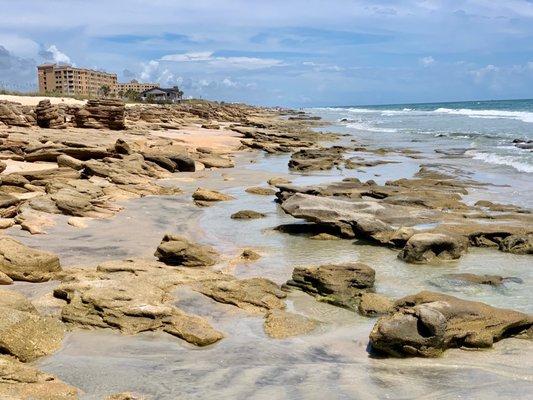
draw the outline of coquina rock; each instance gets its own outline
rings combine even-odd
[[[59,107],[55,105],[52,105],[49,99],[44,99],[39,102],[35,110],[36,116],[36,121],[38,126],[42,128],[65,129],[67,126],[64,116],[60,112]]]
[[[20,281],[37,282],[49,281],[55,273],[61,270],[59,259],[55,254],[30,248],[19,242],[9,237],[0,237],[0,271],[14,280]]]
[[[287,282],[285,286],[297,288],[316,297],[319,300],[343,307],[355,310],[359,304],[362,294],[373,291],[375,276],[375,271],[370,267],[362,263],[344,263],[346,264],[326,265],[315,267],[298,267],[293,270],[292,279]]]
[[[78,390],[61,381],[54,376],[40,371],[34,367],[23,363],[11,357],[4,356],[0,356],[0,398],[7,400],[29,399],[34,400],[78,400]]]
[[[444,261],[457,259],[468,250],[468,241],[463,237],[434,233],[418,233],[411,236],[398,256],[401,259],[409,263],[428,263],[439,260]]]
[[[389,356],[397,357],[410,356],[435,357],[439,355],[448,348],[468,347],[473,348],[487,348],[492,346],[494,342],[507,337],[514,336],[530,328],[533,323],[533,318],[523,313],[511,310],[496,308],[480,302],[468,301],[451,296],[433,292],[425,291],[403,298],[395,302],[394,313],[380,318],[375,325],[370,335],[370,343],[374,349]]]
[[[88,100],[87,104],[76,113],[75,118],[76,125],[81,128],[87,128],[119,130],[125,129],[125,105],[123,101],[114,99],[95,99],[93,100]]]
[[[208,246],[193,243],[181,235],[166,234],[163,238],[161,243],[156,250],[155,255],[159,260],[167,264],[174,265],[180,265],[190,267],[212,266],[218,261],[218,254],[215,250]]]
[[[27,127],[32,125],[32,117],[25,114],[24,109],[19,103],[15,103],[6,101],[0,101],[0,121],[6,125],[11,126],[16,126]]]

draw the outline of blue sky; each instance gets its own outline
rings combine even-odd
[[[179,85],[188,96],[270,105],[309,106],[426,102],[483,99],[533,98],[533,0],[401,0],[376,1],[362,0],[186,0],[128,0],[121,1],[105,0],[0,0],[0,86],[26,91],[35,89],[37,64],[50,60],[116,72],[121,80],[157,81],[164,86]]]

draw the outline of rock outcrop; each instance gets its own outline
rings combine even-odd
[[[494,342],[504,338],[516,335],[530,328],[533,323],[532,317],[520,312],[492,307],[484,303],[464,300],[452,296],[425,291],[412,296],[408,296],[395,302],[394,313],[380,318],[375,325],[370,335],[370,343],[373,349],[390,356],[396,357],[411,356],[434,357],[438,356],[447,349],[464,347],[475,348],[487,348],[492,346]]]
[[[0,271],[12,279],[16,281],[41,282],[50,280],[54,274],[61,270],[59,259],[57,256],[51,253],[30,248],[11,238],[7,237],[0,237]]]
[[[257,219],[264,218],[266,215],[262,213],[256,211],[250,210],[241,210],[231,215],[232,220],[233,219],[242,219],[240,220],[247,219]]]
[[[38,126],[42,128],[61,129],[65,129],[67,126],[64,115],[61,114],[58,106],[52,105],[49,99],[44,99],[39,102],[37,106],[35,111],[36,115],[36,121]]]
[[[428,233],[418,233],[410,237],[405,246],[399,254],[399,258],[409,263],[430,263],[436,261],[446,261],[458,259],[463,254],[467,251],[468,243],[466,239],[462,237],[442,234]]]
[[[188,267],[201,267],[214,265],[218,259],[218,254],[215,250],[208,246],[196,244],[191,242],[181,235],[166,234],[163,238],[161,243],[156,250],[155,255],[160,261],[170,265],[180,265]]]
[[[75,118],[76,125],[81,128],[86,128],[120,130],[125,129],[125,106],[123,101],[114,99],[94,99],[92,100],[88,100],[86,105],[77,112]]]
[[[33,366],[27,365],[10,357],[4,356],[0,356],[0,398],[7,400],[29,399],[34,400],[78,400],[78,390],[61,381],[52,375],[40,371]]]
[[[373,291],[375,276],[375,271],[367,265],[360,263],[344,263],[346,264],[326,265],[315,267],[298,267],[293,270],[292,279],[286,283],[286,287],[294,287],[314,296],[319,300],[335,305],[351,309],[356,310],[363,294],[369,292]]]

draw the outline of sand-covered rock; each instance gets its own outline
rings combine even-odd
[[[309,319],[302,315],[288,312],[281,310],[271,310],[266,315],[264,323],[264,329],[269,337],[277,339],[283,339],[291,337],[303,335],[313,331],[318,325],[317,321]]]
[[[526,235],[511,235],[504,238],[500,243],[499,247],[501,251],[517,254],[533,254],[533,234],[528,234]]]
[[[30,248],[12,238],[6,237],[0,237],[0,271],[14,280],[33,282],[43,282],[51,279],[55,273],[61,270],[59,259],[57,256],[51,253]]]
[[[375,271],[368,266],[362,263],[346,263],[340,264],[323,265],[316,267],[298,267],[293,269],[292,279],[285,284],[289,287],[294,287],[314,296],[320,301],[331,303],[331,304],[356,310],[362,295],[362,294],[373,290],[375,277]]]
[[[466,347],[471,348],[490,348],[494,342],[507,337],[514,336],[530,328],[533,323],[533,318],[523,313],[511,310],[492,307],[484,303],[464,300],[451,296],[432,292],[424,291],[415,295],[402,298],[395,302],[395,312],[391,315],[381,317],[374,326],[370,335],[370,343],[374,349],[389,356],[397,357],[408,356],[437,357],[448,348]]]
[[[218,253],[211,247],[190,242],[188,239],[180,235],[166,234],[163,238],[161,243],[156,250],[155,255],[160,261],[170,265],[180,265],[190,267],[198,267],[214,265],[218,259]]]

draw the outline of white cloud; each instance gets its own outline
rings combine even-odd
[[[230,57],[214,56],[214,52],[192,52],[186,53],[171,54],[163,56],[159,61],[176,62],[201,62],[217,68],[228,69],[240,69],[251,70],[269,68],[284,65],[282,61],[280,60],[269,58],[243,57]]]
[[[58,63],[62,63],[71,64],[71,60],[69,56],[59,50],[56,46],[57,45],[51,45],[47,50],[47,51],[51,56],[54,62]]]
[[[425,56],[427,57],[420,58],[419,61],[423,66],[427,67],[435,63],[435,59],[431,56]]]
[[[192,62],[209,61],[213,59],[213,52],[189,52],[191,53],[172,54],[166,55],[161,58],[162,61],[185,62]]]
[[[314,71],[318,72],[329,71],[336,72],[340,72],[345,70],[345,68],[333,64],[317,63],[309,61],[305,61],[301,64],[307,67],[311,67]]]

